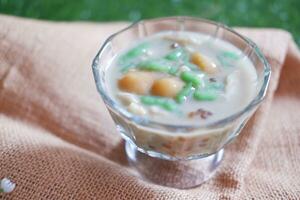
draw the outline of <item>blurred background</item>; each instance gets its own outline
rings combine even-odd
[[[76,21],[80,20],[89,21],[134,21],[140,19],[144,19],[163,16],[182,15],[202,17],[222,22],[230,26],[270,27],[286,29],[292,33],[299,46],[300,42],[300,0],[208,0],[118,0],[0,0],[0,13],[19,16],[41,19],[60,21]]]

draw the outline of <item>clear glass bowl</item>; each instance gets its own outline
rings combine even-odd
[[[179,16],[140,21],[135,23],[112,35],[105,41],[95,58],[92,66],[97,88],[112,117],[115,122],[117,128],[126,142],[126,152],[130,162],[140,173],[144,177],[154,182],[172,187],[183,188],[193,187],[200,184],[212,176],[222,159],[224,146],[238,135],[247,121],[252,115],[265,96],[271,73],[269,65],[261,52],[255,44],[250,40],[224,25],[219,23],[203,19]],[[147,118],[134,115],[130,113],[108,95],[106,80],[106,70],[112,61],[119,52],[130,47],[134,43],[148,36],[162,31],[187,31],[206,34],[215,38],[219,38],[232,44],[241,50],[252,62],[256,69],[258,80],[257,93],[255,97],[244,109],[226,118],[208,124],[190,125],[171,125],[152,121]]]

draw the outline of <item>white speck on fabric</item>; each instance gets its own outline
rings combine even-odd
[[[16,184],[12,182],[12,181],[7,178],[3,178],[1,181],[0,190],[1,191],[5,193],[9,193],[13,191],[15,189],[16,185]]]

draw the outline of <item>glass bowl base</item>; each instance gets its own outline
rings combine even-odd
[[[201,184],[211,178],[217,169],[221,162],[223,157],[224,152],[223,148],[216,153],[209,156],[198,159],[190,160],[176,161],[166,160],[158,158],[152,157],[148,155],[137,150],[136,146],[130,142],[126,141],[125,147],[127,156],[130,164],[133,167],[138,171],[142,178],[143,178],[157,184],[170,187],[182,189],[191,188],[195,187]]]

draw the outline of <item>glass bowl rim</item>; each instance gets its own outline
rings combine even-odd
[[[105,104],[111,109],[119,115],[126,119],[135,123],[142,126],[153,127],[162,127],[166,129],[173,130],[180,129],[206,129],[223,126],[232,122],[239,118],[249,111],[255,109],[258,104],[260,104],[266,95],[266,92],[269,84],[271,73],[271,68],[269,64],[263,54],[258,47],[253,41],[237,32],[223,23],[217,22],[210,20],[201,18],[184,16],[173,16],[169,17],[162,17],[143,20],[140,20],[132,23],[126,27],[110,35],[104,42],[93,60],[92,65],[93,72],[96,85],[98,91],[102,97]],[[257,95],[241,110],[225,118],[220,119],[209,123],[197,125],[184,125],[182,124],[178,125],[174,125],[163,123],[158,122],[147,118],[142,116],[135,115],[129,112],[112,99],[106,92],[104,88],[100,82],[98,72],[98,63],[102,53],[106,47],[115,37],[124,32],[136,26],[145,22],[153,22],[161,20],[174,20],[179,21],[190,20],[196,21],[202,23],[206,23],[214,25],[222,28],[232,33],[237,36],[249,45],[250,45],[264,66],[263,77],[263,83]]]

